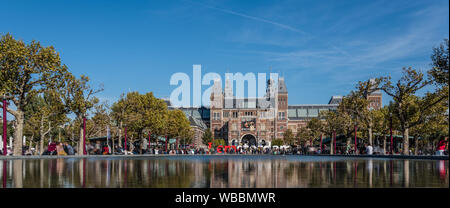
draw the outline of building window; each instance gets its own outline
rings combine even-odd
[[[238,112],[232,112],[232,117],[234,118],[238,118]]]
[[[213,120],[220,120],[220,113],[218,112],[214,112],[213,115]]]
[[[307,109],[297,109],[298,118],[299,117],[307,117]]]
[[[216,138],[220,138],[221,137],[221,133],[220,129],[215,129],[214,132],[214,137]]]
[[[289,118],[293,118],[297,117],[296,113],[296,109],[288,109],[288,116]]]
[[[263,131],[265,131],[265,125],[263,124],[260,125],[260,130]]]
[[[279,120],[285,120],[285,112],[279,112],[278,119]]]
[[[308,117],[318,117],[318,109],[308,109]]]
[[[224,118],[228,118],[229,116],[229,112],[224,112],[223,115]]]
[[[244,112],[244,116],[253,116],[253,112]]]

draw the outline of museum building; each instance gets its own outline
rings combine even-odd
[[[236,98],[233,94],[232,81],[228,80],[225,81],[225,89],[223,90],[219,81],[214,82],[211,94],[209,107],[189,108],[178,108],[170,106],[170,102],[168,102],[169,108],[182,110],[186,115],[190,122],[194,132],[193,145],[197,147],[205,146],[201,139],[203,132],[209,128],[212,132],[215,138],[224,139],[228,145],[235,145],[262,146],[271,145],[271,141],[276,138],[282,138],[285,131],[289,129],[295,134],[300,127],[304,127],[311,118],[318,118],[322,111],[335,111],[342,100],[343,96],[332,96],[327,104],[310,104],[288,105],[288,91],[285,81],[283,77],[279,77],[277,84],[272,80],[267,81],[266,95],[261,98]],[[381,108],[382,96],[381,91],[376,91],[369,96],[370,107],[377,108]]]

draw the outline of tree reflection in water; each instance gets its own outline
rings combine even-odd
[[[84,188],[102,187],[117,188],[122,187],[127,188],[186,188],[190,187],[199,188],[205,187],[218,188],[306,188],[310,187],[319,188],[340,188],[423,187],[449,187],[449,160],[398,160],[362,158],[358,159],[335,159],[323,157],[306,156],[302,157],[294,156],[224,156],[220,157],[202,156],[178,156],[174,157],[156,157],[129,159],[121,159],[117,158],[103,159],[99,158],[79,159],[72,158],[12,160],[0,160],[0,172],[4,187],[25,188],[79,187]]]

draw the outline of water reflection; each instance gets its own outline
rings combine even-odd
[[[186,188],[190,187],[199,188],[205,187],[220,188],[305,188],[309,187],[330,188],[338,187],[353,188],[412,187],[449,187],[449,162],[443,160],[439,161],[429,160],[393,160],[364,158],[360,159],[329,159],[322,157],[236,157],[156,157],[141,159],[74,159],[38,159],[1,161],[0,172],[4,187],[13,188],[51,188],[60,187],[69,188],[73,187],[86,188],[102,187],[119,188],[136,187],[169,188]]]

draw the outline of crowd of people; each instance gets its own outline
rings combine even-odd
[[[373,155],[392,154],[389,152],[384,152],[383,148],[377,146],[373,146],[369,144],[359,144],[356,149],[354,144],[348,143],[345,145],[338,145],[335,147],[330,147],[325,144],[320,147],[307,144],[298,146],[272,146],[258,147],[254,146],[248,147],[247,145],[241,146],[214,148],[191,147],[169,148],[162,144],[155,146],[144,146],[141,148],[139,143],[128,143],[126,149],[122,146],[115,144],[113,149],[107,142],[96,141],[86,143],[86,154],[91,155],[124,155],[151,154],[160,155],[167,154],[171,155],[180,154],[251,154],[282,155],[309,155],[326,154],[351,155],[355,154],[362,155]],[[77,149],[72,146],[67,142],[50,142],[42,155],[55,155],[60,156],[73,155],[77,155]],[[448,155],[448,137],[438,142],[435,155]],[[23,155],[41,155],[36,149],[25,146],[23,149]],[[432,155],[429,150],[428,153],[419,150],[418,155]],[[7,155],[12,155],[12,151],[10,147],[7,148]],[[401,149],[397,149],[393,154],[400,154]],[[1,149],[0,154],[4,154]]]

